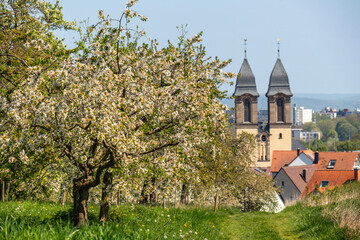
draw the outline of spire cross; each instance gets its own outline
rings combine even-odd
[[[244,49],[245,57],[246,59],[247,45],[247,39],[244,39]]]
[[[278,51],[277,49],[278,53],[278,58],[280,58],[280,39],[279,38],[277,39]]]

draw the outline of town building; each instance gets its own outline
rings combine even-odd
[[[307,165],[293,166],[282,167],[274,178],[275,184],[279,187],[281,199],[282,199],[285,205],[289,205],[296,201],[301,197],[302,193],[306,191],[306,187],[308,183],[312,177],[315,172],[316,168],[312,163],[311,165]]]
[[[294,103],[293,112],[293,124],[299,126],[300,126],[306,123],[311,122],[312,122],[313,112],[313,110],[311,109],[307,109],[303,107],[297,107],[296,103],[295,105]]]
[[[259,94],[256,86],[255,77],[251,69],[247,58],[245,49],[245,56],[236,81],[235,91],[233,95],[235,99],[235,127],[237,136],[244,131],[254,135],[257,143],[256,150],[253,157],[256,167],[261,167],[265,168],[271,166],[272,152],[275,150],[291,150],[291,128],[292,124],[291,117],[291,101],[292,93],[290,89],[288,76],[283,65],[279,55],[271,74],[266,95],[268,103],[268,118],[266,123],[259,124],[258,117],[258,106],[257,108]]]
[[[314,156],[314,152],[310,149],[306,150],[302,150],[298,149],[299,150],[275,150],[273,153],[270,170],[272,177],[276,177],[274,176],[279,172],[282,167],[291,166],[296,166],[309,165],[313,163]]]
[[[325,107],[324,109],[320,111],[320,115],[326,115],[331,119],[333,119],[337,117],[337,110],[335,109],[333,109],[329,107]]]
[[[270,171],[274,179],[275,183],[279,188],[281,197],[285,204],[288,205],[302,197],[314,192],[321,192],[327,189],[332,189],[349,181],[360,180],[360,167],[359,152],[312,152],[311,150],[299,151],[274,151]]]
[[[318,141],[321,137],[321,132],[317,131],[311,132],[301,130],[303,129],[298,129],[294,128],[292,130],[292,137],[300,140],[304,142],[311,142],[317,139]]]

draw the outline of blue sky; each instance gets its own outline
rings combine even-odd
[[[232,59],[232,63],[226,68],[227,71],[238,72],[242,63],[244,53],[243,38],[248,39],[247,56],[255,76],[259,93],[266,93],[270,74],[277,58],[277,39],[280,38],[280,53],[282,61],[289,76],[292,93],[340,93],[345,94],[360,93],[360,0],[220,0],[140,0],[133,8],[149,18],[146,23],[138,22],[151,38],[156,38],[163,46],[169,40],[175,43],[178,35],[177,25],[188,24],[189,37],[203,30],[203,39],[209,56],[218,56],[221,60]],[[60,0],[66,20],[80,21],[88,19],[90,24],[97,22],[97,13],[100,8],[107,14],[114,18],[118,18],[124,9],[126,1],[120,0]],[[69,34],[58,32],[58,36],[66,38],[67,45],[71,46],[72,38]],[[226,86],[222,88],[232,94],[235,86]]]

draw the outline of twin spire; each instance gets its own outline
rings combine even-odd
[[[289,83],[288,76],[282,63],[280,57],[280,43],[278,38],[278,57],[276,61],[275,65],[270,76],[270,82],[269,80],[268,90],[266,94],[267,97],[272,96],[281,93],[288,96],[292,96],[292,92],[291,92]],[[236,84],[235,91],[233,95],[235,97],[247,94],[257,97],[260,95],[257,90],[255,81],[255,77],[251,69],[247,59],[246,54],[247,39],[244,39],[244,44],[245,48],[244,53],[244,60],[243,62],[236,80]]]

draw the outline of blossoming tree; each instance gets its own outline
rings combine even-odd
[[[198,44],[201,40],[200,35],[182,42],[177,46],[170,44],[164,48],[158,50],[156,41],[141,44],[131,39],[129,30],[122,27],[121,20],[119,28],[112,28],[109,20],[100,13],[101,21],[96,27],[89,28],[88,36],[82,40],[82,49],[79,55],[58,60],[56,67],[50,68],[40,64],[26,68],[27,76],[11,94],[1,99],[1,145],[3,157],[12,157],[26,161],[40,161],[46,149],[51,149],[51,153],[63,160],[56,166],[67,167],[73,174],[74,225],[79,226],[88,223],[87,204],[90,189],[99,185],[102,181],[105,171],[119,165],[123,168],[135,164],[144,156],[157,152],[158,163],[162,162],[164,166],[178,166],[181,158],[179,151],[171,151],[175,147],[189,158],[198,154],[195,146],[207,142],[212,136],[211,126],[225,127],[226,121],[223,111],[223,106],[217,99],[221,94],[217,88],[224,80],[221,70],[227,63],[216,59],[211,61],[205,57],[205,52],[202,46]],[[45,51],[53,46],[39,38],[25,45]],[[126,21],[138,14],[127,8],[124,14]],[[49,56],[50,60],[55,61],[55,57]],[[16,141],[23,144],[12,144]],[[146,168],[142,161],[142,167]]]
[[[37,0],[12,0],[10,1],[0,1],[0,95],[7,97],[9,93],[19,88],[23,80],[27,78],[29,73],[28,68],[31,67],[41,65],[47,68],[55,67],[58,63],[53,59],[58,59],[69,54],[71,51],[67,50],[60,40],[52,34],[52,30],[59,29],[74,29],[74,24],[70,22],[65,21],[61,12],[61,7],[57,1],[55,4]],[[37,191],[38,195],[33,193],[38,189],[36,185],[43,180],[44,172],[47,165],[46,157],[44,156],[41,161],[29,165],[27,161],[23,162],[19,162],[12,158],[0,158],[1,196],[3,200],[6,187],[8,197],[23,197],[44,195],[47,191]],[[38,44],[34,44],[38,39],[42,39],[43,42],[48,44],[52,48],[39,48]],[[52,156],[50,148],[46,155]],[[13,145],[18,145],[20,142],[14,142]],[[7,138],[2,141],[10,140]],[[3,151],[11,151],[3,149]]]

